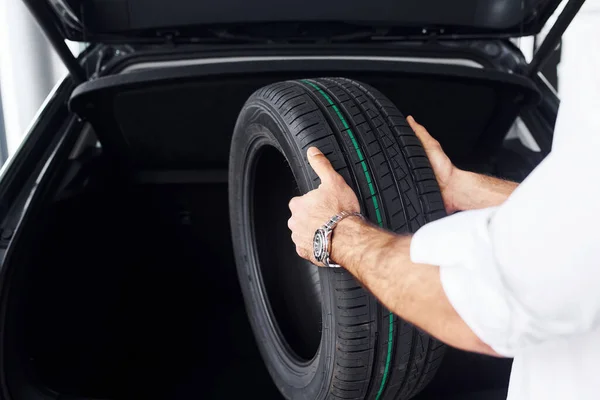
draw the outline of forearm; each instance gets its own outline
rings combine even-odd
[[[456,169],[453,173],[451,182],[445,191],[450,197],[451,209],[455,211],[461,211],[491,207],[500,205],[508,198],[517,187],[518,183],[471,172]]]
[[[441,285],[438,266],[412,263],[410,259],[410,236],[398,236],[355,218],[351,218],[339,224],[335,231],[332,246],[333,251],[332,258],[360,280],[387,308],[403,319],[419,327],[445,343],[464,350],[494,355],[493,350],[479,340],[451,306]]]

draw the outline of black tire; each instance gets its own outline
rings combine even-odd
[[[317,146],[356,192],[361,203],[361,211],[374,223],[398,233],[413,232],[425,223],[444,216],[444,207],[436,180],[420,143],[402,115],[390,101],[374,89],[358,82],[338,77],[277,83],[260,89],[251,96],[240,113],[233,136],[230,159],[230,204],[233,241],[239,277],[248,315],[263,358],[276,385],[287,399],[409,399],[430,381],[441,361],[444,345],[390,313],[344,269],[316,268],[297,256],[287,226],[289,216],[288,203],[291,197],[317,187],[320,181],[307,163],[306,152],[310,146]]]

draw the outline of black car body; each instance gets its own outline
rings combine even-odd
[[[0,183],[0,306],[0,344],[2,397],[7,399],[94,398],[242,398],[254,393],[266,398],[279,396],[258,358],[242,307],[230,249],[226,184],[229,143],[236,116],[247,97],[259,87],[280,80],[327,75],[341,75],[366,81],[388,95],[402,111],[415,116],[437,139],[460,167],[522,180],[550,150],[559,99],[537,71],[583,1],[571,1],[530,65],[509,38],[538,33],[560,2],[555,0],[417,1],[288,2],[224,0],[217,4],[200,1],[25,0],[71,72],[48,99],[18,151],[3,167]],[[458,388],[473,380],[479,390],[499,385],[482,376],[487,364],[505,378],[510,365],[455,352],[429,392],[441,394],[452,380]],[[90,43],[87,49],[75,60],[64,44],[64,38]],[[456,366],[468,364],[470,359],[470,377],[462,377]]]

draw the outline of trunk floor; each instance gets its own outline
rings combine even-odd
[[[58,392],[66,395],[110,399],[236,399],[256,396],[268,400],[281,398],[261,359],[246,315],[235,268],[231,246],[226,185],[162,185],[128,188],[113,194],[94,193],[62,202],[54,212],[57,223],[49,240],[45,240],[39,250],[39,266],[29,289],[36,295],[29,301],[27,330],[25,337],[30,359],[41,381]],[[449,398],[495,398],[493,392],[477,393],[486,390],[496,390],[496,396],[505,396],[510,363],[451,349],[433,383],[418,399]]]

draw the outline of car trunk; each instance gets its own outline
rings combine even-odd
[[[456,67],[438,68],[438,74],[428,73],[426,67],[397,71],[365,65],[354,72],[335,67],[307,72],[304,61],[285,72],[271,75],[244,71],[240,63],[226,75],[209,78],[196,68],[193,75],[148,80],[147,71],[99,79],[76,93],[71,107],[90,122],[102,144],[74,152],[63,175],[44,197],[42,207],[21,230],[12,263],[17,267],[11,278],[6,314],[6,346],[14,356],[7,367],[13,399],[76,398],[120,399],[143,398],[244,398],[250,393],[266,399],[280,397],[260,358],[247,318],[238,284],[230,236],[226,175],[231,135],[237,114],[248,95],[266,83],[310,75],[342,75],[363,80],[385,93],[404,111],[415,115],[431,131],[459,164],[480,171],[500,174],[506,161],[503,138],[524,103],[536,101],[536,94],[530,85],[516,77]],[[422,396],[505,387],[510,363],[451,350],[435,382]],[[524,177],[532,167],[530,158],[521,156],[509,165]],[[457,372],[455,360],[463,367]]]
[[[246,390],[274,396],[277,392],[260,360],[246,317],[233,262],[228,222],[227,187],[225,183],[198,185],[156,185],[118,184],[112,182],[55,203],[40,218],[35,229],[39,230],[19,293],[25,297],[21,299],[23,353],[37,381],[63,395],[97,398],[191,398],[201,394],[203,398],[241,398]]]

